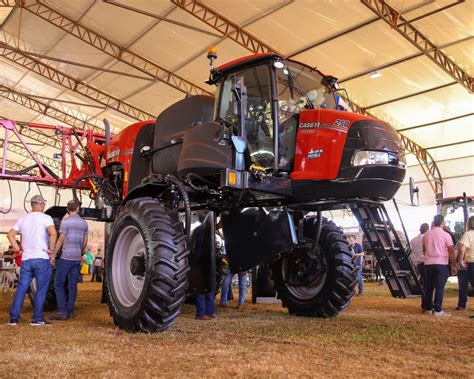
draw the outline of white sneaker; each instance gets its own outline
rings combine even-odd
[[[434,316],[439,317],[451,317],[451,314],[449,314],[443,311],[437,312],[435,310],[434,315]]]

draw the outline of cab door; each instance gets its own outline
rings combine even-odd
[[[263,64],[245,69],[229,75],[221,85],[221,92],[218,110],[218,118],[223,120],[235,126],[239,131],[239,135],[246,138],[251,164],[266,169],[273,169],[275,159],[274,146],[274,123],[272,115],[272,105],[271,72],[268,64]],[[246,95],[239,100],[234,91],[237,81],[241,86],[241,93]],[[243,98],[244,108],[244,130],[241,130],[241,102]]]

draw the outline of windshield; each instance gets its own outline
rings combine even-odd
[[[461,201],[454,201],[454,202],[443,205],[441,213],[445,216],[445,224],[448,229],[455,234],[456,239],[460,238],[464,232],[465,225],[464,220],[464,209]],[[474,204],[471,202],[469,202],[468,209],[468,217],[474,215]]]
[[[299,113],[299,110],[305,108],[315,108],[336,109],[336,104],[334,96],[330,88],[322,84],[323,76],[317,71],[298,63],[290,61],[283,61],[283,68],[276,68],[278,91],[278,97],[280,104],[280,110],[283,112]]]

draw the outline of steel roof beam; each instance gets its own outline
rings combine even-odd
[[[420,52],[385,64],[360,72],[338,80],[339,84],[367,75],[375,71],[381,70],[415,59],[425,55],[421,52]],[[439,48],[446,48],[468,41],[474,38],[474,36],[468,36],[460,40],[455,41],[439,46]]]
[[[459,83],[455,81],[438,86],[434,87],[424,90],[413,93],[408,94],[397,98],[392,99],[378,103],[364,107],[366,110],[382,106],[396,102],[404,100],[421,95],[442,89],[458,84]]]
[[[474,113],[469,113],[467,114],[461,115],[453,117],[448,119],[440,120],[433,122],[418,125],[405,128],[401,129],[398,129],[399,132],[407,131],[416,129],[430,126],[448,122],[467,117],[473,116],[474,114]]]
[[[380,17],[395,30],[437,65],[471,93],[474,92],[474,80],[458,65],[450,58],[437,46],[432,42],[423,34],[408,20],[398,11],[383,0],[361,0],[362,3]]]
[[[220,31],[238,43],[254,53],[278,52],[271,48],[263,42],[258,40],[257,37],[252,36],[220,14],[195,0],[172,0],[170,1],[215,29]],[[443,197],[443,182],[440,171],[431,155],[422,147],[407,137],[399,133],[403,147],[409,152],[415,155],[431,186],[437,198]],[[351,102],[353,108],[356,112],[373,117],[368,111],[355,103]]]
[[[61,172],[62,168],[62,164],[58,161],[43,154],[37,152],[33,152],[35,156],[41,164],[45,165],[51,169],[55,169]],[[19,143],[15,143],[9,142],[7,146],[7,150],[12,153],[19,155],[28,159],[33,159],[32,155]],[[70,166],[67,163],[66,166]]]
[[[447,144],[431,146],[426,148],[426,150],[431,150],[436,149],[449,147],[456,146],[464,144],[466,144],[474,142],[474,139],[470,139],[472,140],[461,141]]]
[[[157,19],[161,21],[173,24],[183,28],[189,29],[195,31],[209,35],[215,37],[221,37],[221,35],[216,33],[210,32],[206,30],[199,28],[193,26],[188,24],[155,14],[141,9],[124,4],[120,3],[116,3],[115,1],[109,0],[102,0],[107,4],[122,8],[123,9],[153,18]]]
[[[6,161],[6,165],[5,167],[14,171],[19,171],[23,170],[27,168],[27,166],[22,165],[18,163],[10,161]],[[3,158],[0,157],[0,171],[3,163]]]
[[[435,195],[436,199],[444,198],[444,185],[441,173],[434,159],[427,150],[406,136],[398,132],[404,149],[414,155],[419,163]],[[365,109],[352,102],[351,103],[353,110],[359,113],[375,118],[376,117]]]
[[[148,119],[154,119],[155,116],[118,98],[96,88],[57,69],[48,65],[40,60],[29,56],[27,52],[21,50],[0,41],[0,56],[1,56],[50,80],[72,91],[82,95],[107,107],[115,110],[125,115],[140,121]]]
[[[45,115],[68,125],[82,129],[91,128],[99,132],[104,132],[99,127],[87,121],[78,118],[52,106],[48,104],[39,101],[25,94],[16,91],[3,85],[0,85],[0,95],[7,99],[12,101],[38,113]]]
[[[218,13],[207,6],[195,0],[171,0],[171,2],[211,27],[254,53],[265,53],[276,52],[276,50],[271,47],[266,43],[260,40],[226,17]]]
[[[193,95],[198,94],[212,95],[211,93],[166,69],[160,66],[148,59],[123,47],[116,44],[82,25],[78,22],[62,14],[38,0],[35,3],[27,4],[22,1],[19,5],[31,13],[39,17],[66,32],[70,34],[118,60],[140,71],[145,73],[151,77],[168,85],[184,93]]]
[[[303,53],[314,48],[329,42],[360,29],[380,20],[379,15],[377,17],[367,20],[334,34],[319,41],[313,43],[308,46],[302,48],[289,54],[287,57],[290,58]],[[426,5],[431,2],[429,1],[419,4],[406,8],[403,13],[409,12],[417,9]],[[428,16],[430,14],[426,14],[421,16],[420,15],[420,19]],[[449,7],[450,7],[456,4],[450,4]],[[435,11],[431,13],[436,13]]]
[[[122,76],[148,81],[154,81],[154,79],[148,76],[137,75],[124,72],[116,70],[99,67],[78,62],[64,59],[48,55],[35,53],[28,51],[28,55],[52,61],[63,63],[70,65],[81,67],[89,69],[96,71],[99,71],[116,75]]]

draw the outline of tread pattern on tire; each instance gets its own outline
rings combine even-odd
[[[106,286],[107,296],[110,312],[115,324],[130,332],[144,332],[149,333],[167,330],[174,323],[181,312],[181,306],[185,300],[185,294],[187,287],[187,275],[189,268],[187,259],[189,251],[184,233],[184,228],[178,217],[178,212],[172,210],[154,198],[137,198],[124,205],[113,226],[106,261]],[[111,284],[114,285],[111,276],[114,242],[120,232],[121,226],[128,222],[137,226],[144,237],[147,258],[146,262],[147,270],[142,294],[137,302],[137,308],[132,315],[126,314],[115,299]]]
[[[273,276],[278,297],[282,302],[282,306],[288,308],[289,313],[299,316],[322,317],[326,318],[336,316],[349,305],[354,293],[356,282],[356,270],[353,264],[353,254],[349,248],[341,230],[331,221],[323,219],[320,241],[321,246],[326,255],[328,271],[326,282],[320,292],[312,298],[308,300],[299,299],[289,292],[283,279],[282,272],[282,258],[272,266]],[[305,225],[305,234],[308,229],[312,231],[312,235],[307,237],[314,238],[316,233],[315,224],[315,218],[312,217],[305,220],[305,224],[310,223],[314,226],[309,228]]]
[[[57,305],[55,289],[54,284],[56,270],[56,266],[52,270],[51,277],[49,283],[45,302],[43,307],[44,311],[54,311],[57,309]],[[29,289],[28,294],[30,301],[31,305],[34,306],[34,298],[36,291],[36,287],[32,284]],[[66,283],[65,287],[66,295],[66,299],[68,295],[68,288]]]

